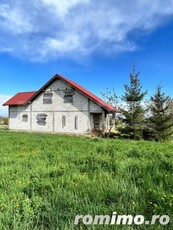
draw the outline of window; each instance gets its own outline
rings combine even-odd
[[[66,125],[66,116],[63,115],[62,118],[62,127],[63,129]]]
[[[75,116],[75,129],[78,130],[78,116]]]
[[[43,96],[43,104],[52,104],[52,100],[53,94],[52,92],[45,92]]]
[[[73,103],[73,99],[74,91],[73,89],[68,89],[64,90],[64,95],[65,93],[64,98],[64,103]]]
[[[26,114],[25,113],[22,117],[22,122],[28,122],[28,115]]]
[[[73,95],[64,95],[64,103],[73,103]]]
[[[46,124],[47,115],[45,114],[38,114],[37,117],[37,124],[40,125],[45,126]]]

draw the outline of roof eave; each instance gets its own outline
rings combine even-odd
[[[22,106],[26,105],[30,103],[30,100],[26,102],[21,104],[11,104],[5,103],[1,106]]]

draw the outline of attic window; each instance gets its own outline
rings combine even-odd
[[[73,103],[73,101],[74,89],[67,89],[67,87],[65,91],[64,89],[64,95],[65,93],[64,98],[64,103]]]
[[[64,95],[64,103],[73,103],[73,95]]]
[[[53,94],[52,92],[45,92],[43,96],[43,104],[52,104],[52,100]]]
[[[47,115],[45,114],[38,114],[36,118],[37,118],[37,124],[40,125],[45,126],[46,124]]]
[[[22,118],[22,122],[28,122],[28,115],[27,114],[23,114]]]

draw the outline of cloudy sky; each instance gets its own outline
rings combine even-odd
[[[98,1],[94,0],[29,0],[24,1],[20,0],[0,0],[0,7],[0,105],[12,95],[20,91],[24,91],[37,90],[56,73],[63,75],[81,84],[98,95],[107,88],[114,87],[120,95],[123,91],[123,84],[128,82],[128,76],[131,70],[132,64],[136,64],[138,69],[141,73],[141,80],[145,88],[149,89],[149,93],[152,94],[155,88],[158,83],[163,85],[166,92],[172,96],[173,70],[172,64],[173,56],[173,0],[102,0]],[[5,114],[7,109],[0,107],[0,115]]]

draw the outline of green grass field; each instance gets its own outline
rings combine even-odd
[[[0,230],[21,230],[48,229],[53,230],[58,229],[62,230],[81,229],[167,229],[173,229],[173,225],[171,224],[165,227],[159,225],[153,226],[111,226],[87,226],[82,225],[75,227],[74,222],[75,216],[78,214],[84,215],[88,214],[93,215],[100,214],[111,215],[115,211],[119,214],[130,214],[134,215],[139,214],[144,215],[149,221],[154,213],[159,215],[168,214],[172,219],[173,209],[173,143],[167,143],[141,142],[123,140],[105,139],[94,139],[82,137],[62,135],[20,133],[2,131],[0,133],[0,141],[1,145],[0,152]]]

